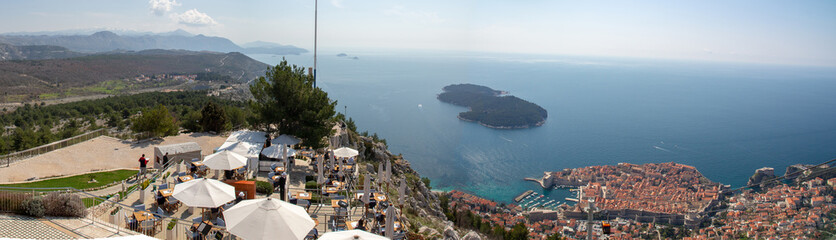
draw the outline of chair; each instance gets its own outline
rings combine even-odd
[[[124,220],[126,224],[126,228],[133,230],[137,228],[137,224],[136,220],[132,218],[125,212],[124,215]]]
[[[163,184],[162,184],[157,188],[160,189],[167,189],[169,188],[167,183]]]
[[[225,221],[221,218],[217,218],[215,225],[218,226],[220,226],[225,227]]]
[[[166,214],[166,213],[161,207],[157,207],[156,210],[156,212],[154,212],[158,215],[162,215],[161,216]]]
[[[134,205],[133,208],[137,211],[147,210],[146,209],[144,204],[137,204],[139,205]]]
[[[185,226],[184,227],[186,236],[188,240],[194,240],[199,239],[199,235],[196,233],[190,230],[189,227]]]
[[[304,239],[307,240],[314,240],[318,238],[318,230],[315,228],[313,228],[306,236]]]
[[[272,180],[272,178],[276,175],[274,171],[273,173],[272,171],[268,173],[268,179]]]
[[[155,227],[155,221],[151,219],[143,221],[140,224],[140,231],[146,234],[146,235],[150,235],[152,236],[154,235]]]

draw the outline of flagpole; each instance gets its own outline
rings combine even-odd
[[[315,0],[315,22],[314,51],[314,60],[313,79],[314,79],[313,84],[314,88],[316,88],[316,80],[317,60],[317,32],[318,12],[318,0]]]

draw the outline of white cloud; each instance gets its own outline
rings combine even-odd
[[[191,26],[205,26],[214,25],[218,23],[206,14],[200,12],[195,9],[192,9],[187,11],[182,14],[172,14],[172,18],[175,19],[179,23]]]
[[[441,23],[445,21],[435,12],[430,12],[414,10],[409,10],[402,6],[395,6],[389,9],[384,10],[384,14],[388,16],[394,16],[401,17],[409,21],[418,21],[426,23]]]
[[[331,4],[336,7],[340,8],[344,8],[343,2],[345,1],[343,0],[331,0]]]
[[[167,12],[171,11],[174,6],[178,6],[181,5],[174,0],[149,0],[149,4],[152,12],[157,16],[161,16]]]

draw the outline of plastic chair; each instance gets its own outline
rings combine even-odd
[[[149,235],[148,233],[150,233],[150,235],[153,235],[154,233],[154,227],[155,227],[153,218],[148,220],[142,221],[140,224],[140,231]]]
[[[169,188],[167,183],[163,184],[162,184],[157,188],[160,189],[167,189]]]
[[[128,229],[136,229],[137,225],[137,223],[135,219],[131,218],[128,214],[129,213],[124,213],[124,220]]]
[[[203,221],[203,218],[201,217],[196,217],[194,218],[193,219],[193,223],[199,223]]]
[[[137,211],[147,210],[146,209],[144,204],[137,204],[139,205],[134,205],[133,208]]]
[[[225,221],[223,219],[219,218],[218,217],[215,224],[218,226],[225,226]]]

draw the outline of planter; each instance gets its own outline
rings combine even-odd
[[[145,198],[146,193],[145,195],[145,191],[146,190],[142,189],[138,191],[140,195],[140,197],[139,198],[141,203],[143,204],[147,203],[145,201],[146,196]]]
[[[176,239],[175,236],[175,229],[166,229],[166,239],[168,240],[172,240]]]

